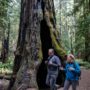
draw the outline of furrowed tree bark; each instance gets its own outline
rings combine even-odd
[[[20,24],[19,35],[18,40],[17,49],[15,53],[15,58],[13,72],[13,76],[16,76],[15,82],[13,87],[12,90],[27,90],[29,88],[35,88],[36,90],[40,89],[38,88],[37,79],[38,78],[37,75],[38,69],[41,67],[39,67],[42,61],[44,65],[44,60],[46,60],[48,56],[47,53],[49,48],[54,48],[57,55],[63,58],[65,54],[66,54],[57,38],[58,38],[58,34],[59,35],[55,25],[56,23],[55,19],[54,4],[53,0],[22,0],[21,3],[21,13]],[[44,67],[43,65],[42,68]],[[45,72],[44,70],[43,72]]]

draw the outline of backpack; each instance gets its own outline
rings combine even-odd
[[[77,73],[77,75],[79,78],[80,80],[81,78],[81,73],[82,75],[81,69],[79,73]],[[74,61],[74,68],[76,68],[76,63]]]

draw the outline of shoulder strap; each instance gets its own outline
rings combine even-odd
[[[76,68],[76,62],[74,60],[73,66],[74,64],[74,68]]]

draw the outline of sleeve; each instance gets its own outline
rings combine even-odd
[[[61,66],[61,61],[58,56],[57,58],[56,56],[56,61],[58,66]]]
[[[66,63],[64,70],[65,74],[67,71],[67,65]]]
[[[76,73],[80,73],[80,67],[78,63],[75,63],[76,67],[74,71]]]

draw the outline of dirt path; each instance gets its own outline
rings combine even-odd
[[[7,90],[9,83],[9,81],[4,79],[3,79],[1,80],[0,81],[0,90]]]
[[[89,70],[83,69],[82,70],[82,76],[80,82],[80,84],[77,90],[90,90],[90,68]],[[8,90],[6,89],[9,83],[9,81],[7,80],[0,80],[0,90]],[[61,89],[57,89],[59,90],[63,90],[63,88],[59,88]],[[28,89],[28,90],[32,90],[31,89]],[[71,87],[70,90],[72,90]],[[34,90],[36,89],[32,89],[33,90]]]
[[[83,69],[82,72],[82,76],[80,81],[79,86],[77,90],[90,90],[90,70]],[[63,90],[63,88],[59,89],[57,90]],[[71,87],[70,90],[72,90]]]

